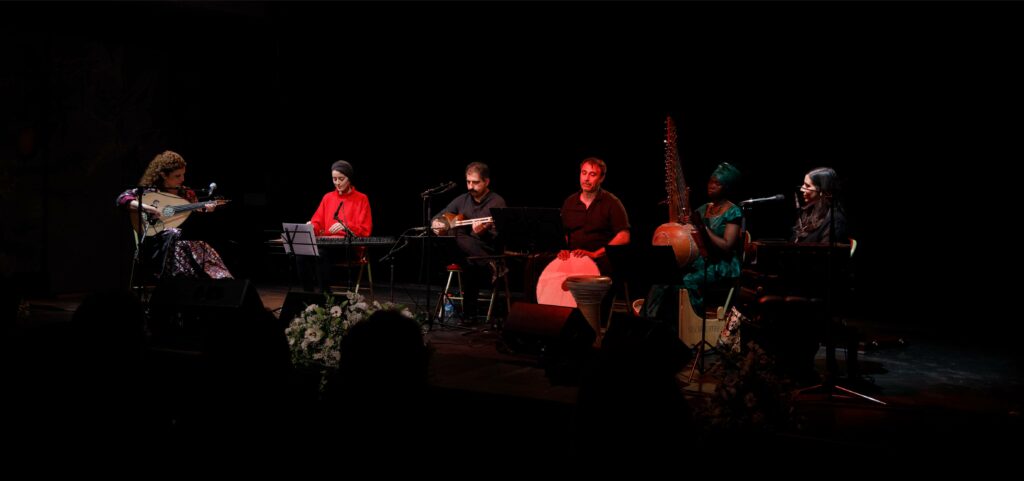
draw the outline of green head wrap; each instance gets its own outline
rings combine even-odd
[[[740,179],[740,172],[737,168],[726,162],[719,164],[712,174],[725,189],[730,190],[736,186]]]

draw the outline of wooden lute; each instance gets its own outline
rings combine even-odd
[[[148,192],[143,195],[142,203],[151,205],[161,210],[161,218],[152,217],[146,212],[142,211],[142,219],[145,226],[145,236],[154,235],[166,229],[179,226],[186,220],[193,210],[203,208],[208,204],[223,205],[231,201],[222,199],[193,203],[189,203],[187,199],[164,192]],[[138,214],[133,212],[130,216],[132,225],[136,232],[141,232]]]
[[[463,214],[444,213],[434,221],[439,221],[443,223],[444,227],[434,227],[433,230],[436,235],[447,235],[450,230],[457,227],[465,226],[480,222],[493,222],[492,217],[486,217],[470,219],[466,219]]]

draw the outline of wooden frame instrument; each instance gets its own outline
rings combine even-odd
[[[677,147],[677,138],[675,125],[670,115],[666,120],[665,163],[665,183],[667,194],[666,202],[669,208],[669,221],[657,228],[652,239],[652,245],[669,245],[673,247],[678,265],[683,268],[695,261],[697,256],[706,257],[708,253],[706,243],[711,241],[706,236],[702,220],[697,216],[692,215],[689,199],[689,188],[686,183],[680,163]],[[691,225],[695,227],[697,234],[691,234]]]

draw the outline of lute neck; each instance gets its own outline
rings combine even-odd
[[[205,207],[206,203],[207,204],[211,202],[198,202],[196,203],[192,203],[175,206],[170,207],[176,213],[194,210]]]
[[[470,225],[479,222],[492,222],[492,217],[483,217],[485,218],[467,219],[456,221],[452,224],[452,227],[457,227],[461,226]]]

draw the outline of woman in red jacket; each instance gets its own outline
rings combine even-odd
[[[372,215],[369,201],[366,195],[356,190],[353,184],[354,169],[349,162],[340,160],[333,163],[331,167],[332,182],[336,188],[323,196],[317,209],[308,223],[312,225],[316,236],[357,237],[369,237],[372,232]],[[299,259],[299,273],[305,290],[312,291],[314,286],[312,272],[316,271],[316,279],[322,292],[329,292],[332,267],[347,258],[363,262],[365,255],[365,247],[356,247],[350,252],[332,248],[319,248],[320,255],[315,267],[310,265],[311,259]]]
[[[314,231],[317,236],[344,236],[365,237],[370,236],[372,229],[372,217],[369,201],[366,195],[356,190],[353,184],[353,169],[350,163],[340,160],[332,163],[331,174],[335,189],[324,195],[316,211],[308,222],[314,226]]]

